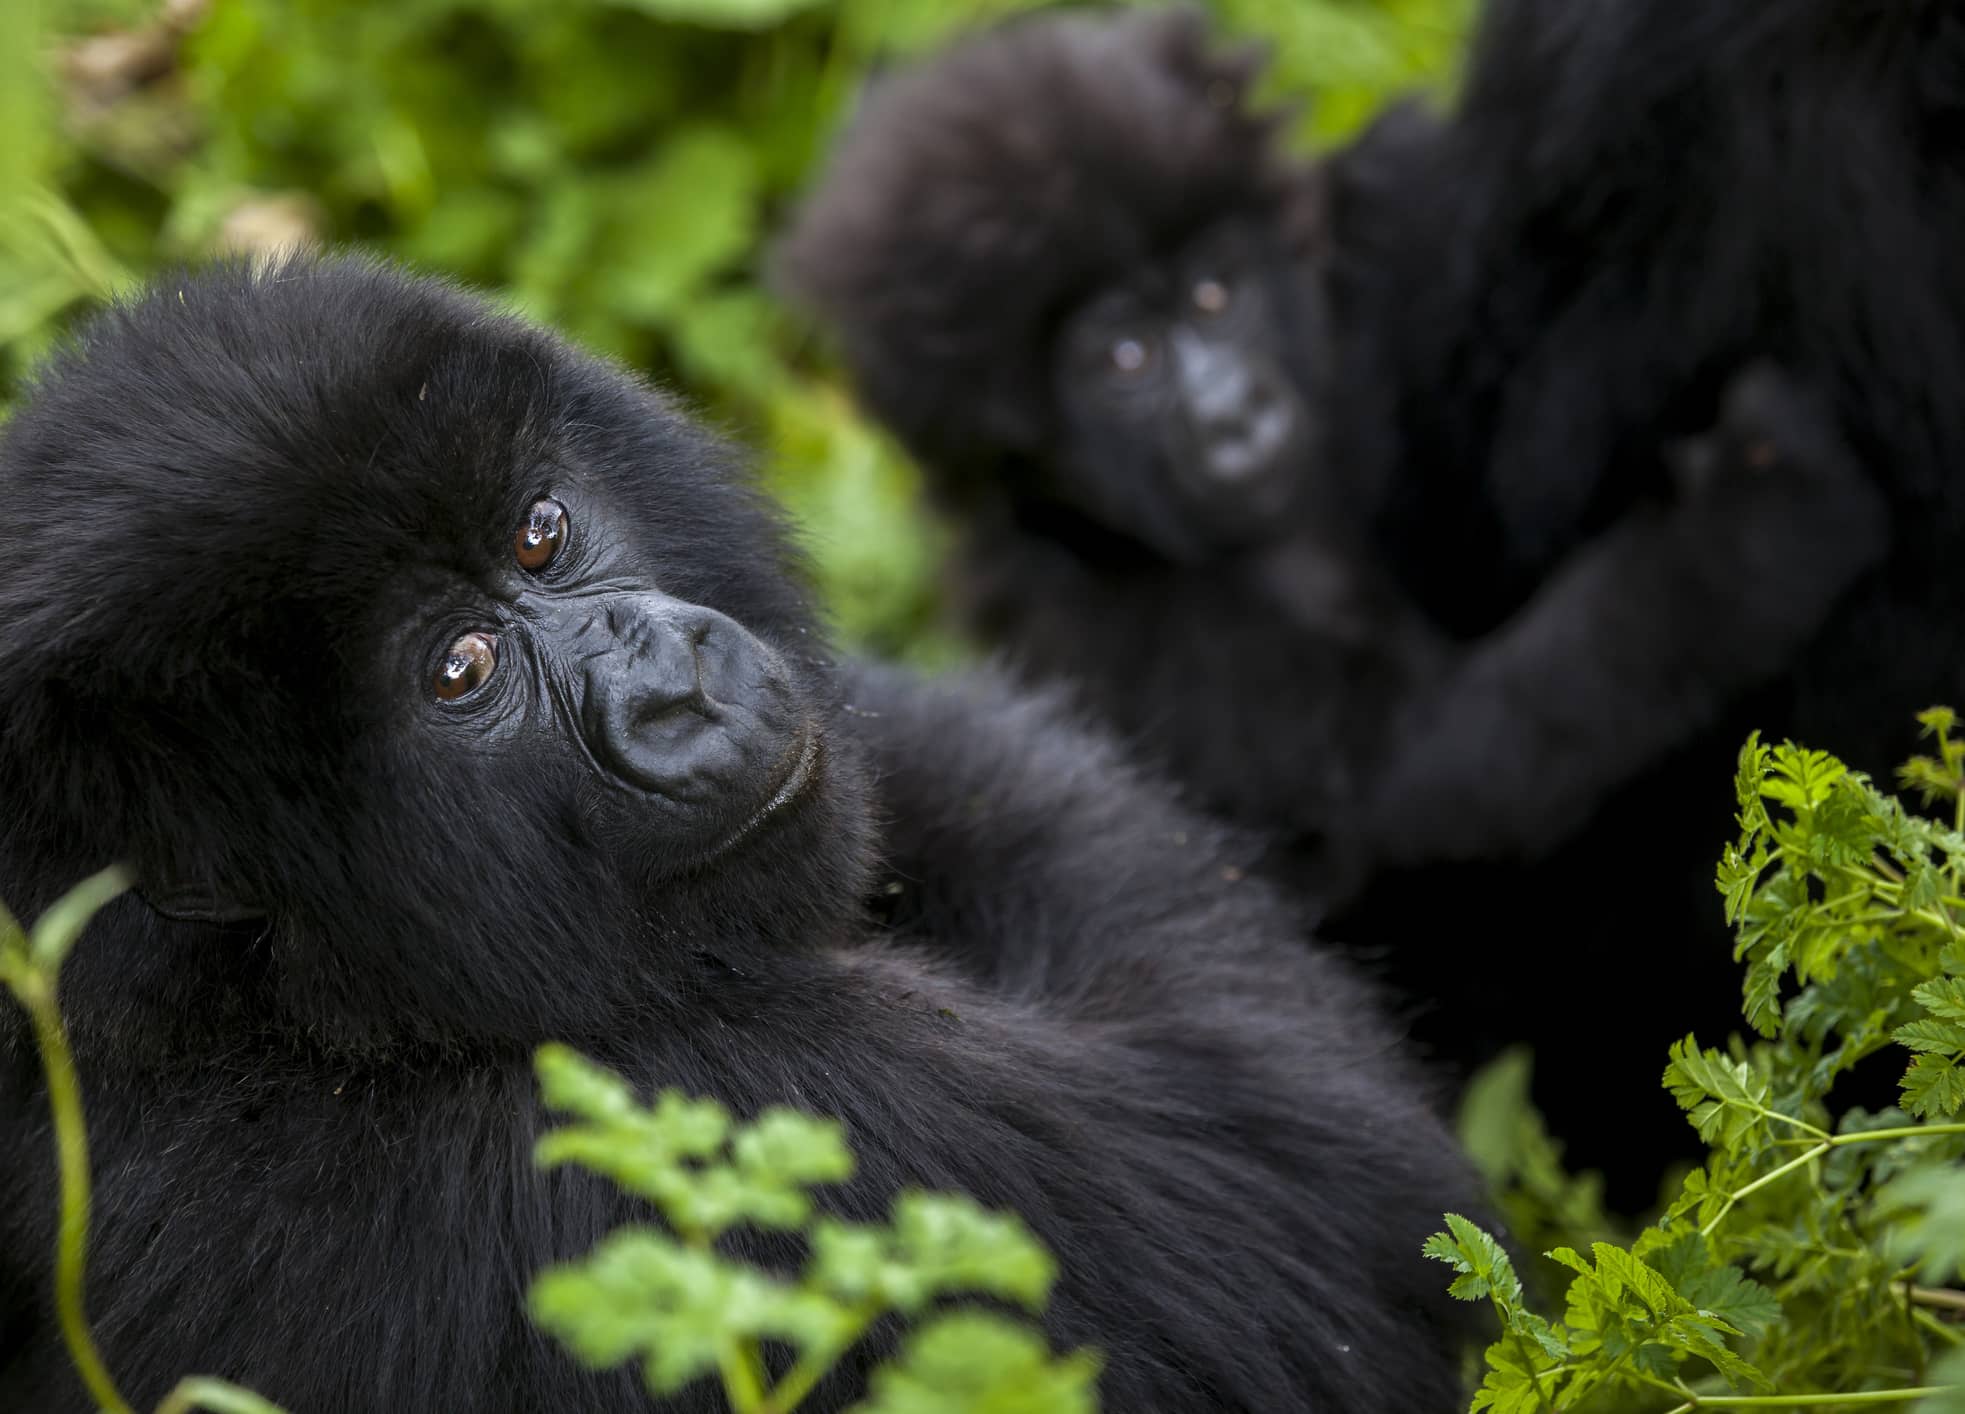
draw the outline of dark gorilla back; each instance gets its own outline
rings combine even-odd
[[[646,1086],[682,1086],[747,1114],[780,1102],[843,1118],[860,1161],[855,1180],[824,1195],[830,1212],[871,1216],[905,1186],[954,1188],[1022,1214],[1062,1260],[1050,1334],[1105,1351],[1102,1397],[1111,1409],[1447,1409],[1458,1382],[1439,1276],[1418,1245],[1470,1186],[1356,981],[1310,948],[1276,896],[1238,874],[1243,842],[1176,807],[1102,738],[986,676],[932,687],[831,661],[773,518],[724,451],[654,392],[451,289],[355,260],[294,260],[257,273],[233,265],[164,283],[99,319],[51,367],[0,439],[0,557],[0,894],[30,913],[88,869],[131,860],[138,888],[100,914],[62,975],[97,1170],[89,1302],[110,1367],[145,1407],[187,1370],[223,1373],[297,1410],[646,1408],[636,1372],[584,1373],[526,1323],[528,1278],[648,1210],[599,1181],[528,1161],[542,1122],[529,1060],[543,1040],[570,1040]],[[46,1095],[22,1016],[0,1029],[0,1405],[56,1413],[90,1407],[56,1334],[51,1271],[58,1211]],[[883,1331],[813,1397],[813,1409],[843,1408],[893,1334]],[[783,1247],[751,1236],[733,1250],[769,1265]],[[670,1407],[717,1407],[701,1386]]]

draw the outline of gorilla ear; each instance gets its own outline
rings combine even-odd
[[[145,875],[133,890],[155,913],[175,921],[222,924],[261,920],[268,916],[266,909],[213,884],[190,884],[185,881]]]

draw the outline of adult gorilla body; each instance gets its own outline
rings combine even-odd
[[[637,1410],[646,1400],[634,1373],[584,1374],[526,1325],[521,1292],[530,1274],[646,1211],[606,1185],[529,1165],[540,1118],[528,1057],[547,1038],[570,1040],[648,1084],[712,1094],[741,1113],[783,1102],[844,1118],[861,1165],[828,1206],[866,1216],[906,1185],[956,1188],[1023,1214],[1062,1259],[1052,1332],[1107,1352],[1104,1397],[1114,1409],[1445,1409],[1456,1381],[1420,1239],[1468,1188],[1359,993],[1263,886],[1234,879],[1232,844],[1047,706],[984,681],[931,692],[887,674],[830,667],[770,517],[713,444],[653,393],[448,289],[338,260],[186,278],[105,317],[49,373],[0,443],[0,493],[23,513],[0,524],[1,895],[28,913],[105,859],[129,859],[139,887],[100,915],[62,976],[98,1172],[90,1304],[110,1366],[145,1406],[187,1369],[238,1378],[294,1409]],[[45,1091],[18,1016],[5,1033],[0,1101],[0,1404],[46,1412],[87,1407],[54,1328],[50,1272],[57,1213]],[[815,1403],[838,1408],[858,1384],[850,1368]]]
[[[1731,368],[1769,356],[1806,381],[1892,507],[1892,554],[1857,583],[1756,692],[1734,694],[1726,710],[1533,872],[1492,864],[1391,875],[1331,933],[1389,946],[1410,933],[1414,899],[1451,893],[1463,925],[1504,931],[1532,954],[1568,946],[1611,962],[1636,1041],[1654,1056],[1687,1027],[1686,1001],[1705,985],[1669,959],[1728,957],[1712,867],[1731,826],[1730,764],[1749,729],[1806,740],[1881,774],[1909,752],[1911,711],[1965,692],[1965,560],[1965,277],[1955,256],[1965,232],[1965,20],[1955,6],[1728,1],[1687,8],[1646,0],[1496,0],[1489,7],[1461,104],[1443,123],[1396,114],[1339,169],[1333,206],[1375,212],[1374,245],[1347,269],[1350,302],[1380,335],[1373,356],[1349,364],[1354,394],[1396,391],[1352,465],[1402,488],[1379,521],[1375,543],[1432,619],[1473,638],[1514,612],[1561,556],[1660,491],[1643,448],[1703,425]],[[1554,1107],[1599,1113],[1601,1037],[1558,1038],[1539,1085]],[[1616,1134],[1583,1135],[1574,1156],[1591,1163],[1615,1155]]]
[[[1476,45],[1462,105],[1418,142],[1377,143],[1361,186],[1381,212],[1376,297],[1384,356],[1351,364],[1359,384],[1397,387],[1405,398],[1382,456],[1403,468],[1405,493],[1385,520],[1383,551],[1437,620],[1472,635],[1510,614],[1562,553],[1658,489],[1644,446],[1704,426],[1732,368],[1771,357],[1815,387],[1853,450],[1898,504],[1896,553],[1825,625],[1805,668],[1790,668],[1764,704],[1787,704],[1867,766],[1886,767],[1903,754],[1905,705],[1957,686],[1965,629],[1941,586],[1957,582],[1956,536],[1964,523],[1965,279],[1953,257],[1965,223],[1965,15],[1939,3],[1872,7],[1817,0],[1781,5],[1725,0],[1688,14],[1656,0],[1615,0],[1583,9],[1553,0],[1492,0]],[[1784,706],[1760,724],[1783,731],[1796,719]],[[1402,113],[1387,129],[1419,127]]]
[[[1438,127],[1405,112],[1326,172],[1280,161],[1269,124],[1243,111],[1246,58],[1212,56],[1196,17],[1181,12],[1119,18],[1050,15],[1012,22],[872,92],[782,251],[787,284],[831,323],[868,405],[907,441],[960,530],[957,584],[968,625],[1151,746],[1207,806],[1282,836],[1273,872],[1328,902],[1376,872],[1459,857],[1535,859],[1569,838],[1617,787],[1679,748],[1813,635],[1836,595],[1882,552],[1884,508],[1801,381],[1736,354],[1671,504],[1628,508],[1475,639],[1451,644],[1388,573],[1371,531],[1411,497],[1422,450],[1400,442],[1398,418],[1424,423],[1426,387],[1398,408],[1395,353],[1458,236],[1410,175],[1436,153]],[[1581,918],[1523,889],[1505,923],[1465,934],[1457,895],[1428,888],[1392,929],[1358,927],[1406,993],[1436,1007],[1418,1034],[1436,1054],[1470,1065],[1511,1040],[1576,1044],[1565,981],[1525,988],[1523,970],[1568,980]],[[1614,1022],[1590,1031],[1630,1094],[1652,1092],[1664,1047],[1620,1048]],[[1724,951],[1709,955],[1711,1016],[1731,1020]],[[1631,456],[1663,475],[1667,437],[1636,438]],[[1672,945],[1670,962],[1648,973],[1681,987],[1695,961]],[[1630,1142],[1634,1172],[1658,1161],[1656,1130]],[[1664,1145],[1692,1138],[1661,1093]],[[1606,1114],[1594,1100],[1558,1116],[1565,1131]],[[1485,946],[1459,946],[1463,937],[1509,938],[1505,965]],[[1524,915],[1546,911],[1560,926],[1525,938]],[[1608,457],[1600,442],[1581,441],[1574,457]],[[1710,861],[1693,880],[1710,895]]]

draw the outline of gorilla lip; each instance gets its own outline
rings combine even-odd
[[[795,753],[789,753],[791,764],[771,796],[740,825],[713,848],[709,857],[720,856],[743,841],[768,819],[796,799],[806,788],[814,777],[821,753],[820,735],[807,726],[800,731],[798,747]]]

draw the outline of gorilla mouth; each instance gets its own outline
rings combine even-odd
[[[1295,419],[1288,403],[1279,403],[1255,413],[1237,435],[1217,441],[1202,460],[1203,468],[1213,480],[1224,487],[1235,487],[1267,479],[1271,474],[1284,470],[1285,457],[1295,436]]]
[[[823,753],[820,735],[804,724],[800,729],[793,751],[787,752],[785,769],[768,799],[739,826],[712,846],[703,857],[704,862],[725,854],[751,835],[770,818],[804,794],[816,776]]]

